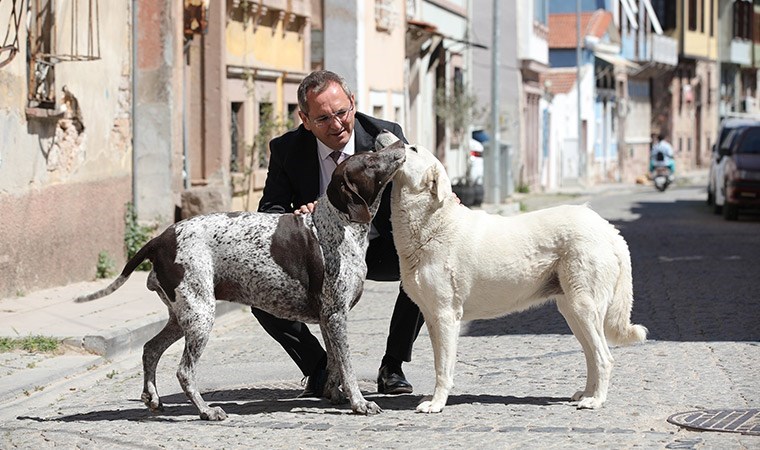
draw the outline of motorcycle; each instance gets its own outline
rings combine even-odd
[[[674,178],[669,167],[665,164],[660,165],[655,165],[652,177],[655,186],[658,191],[662,192],[666,190],[669,185],[673,182]]]
[[[666,190],[669,185],[674,181],[674,176],[666,156],[662,151],[658,151],[654,156],[651,163],[652,169],[651,177],[657,190],[661,192]]]

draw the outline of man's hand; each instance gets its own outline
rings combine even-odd
[[[295,216],[296,215],[309,214],[313,213],[313,211],[317,203],[316,200],[315,202],[311,202],[301,206],[300,208],[294,211]]]

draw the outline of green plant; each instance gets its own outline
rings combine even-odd
[[[124,240],[127,253],[127,259],[131,259],[150,239],[157,228],[156,225],[150,226],[138,224],[137,215],[132,202],[126,204],[125,223],[125,235]],[[152,267],[150,262],[146,260],[137,267],[136,270],[149,271]]]
[[[250,206],[250,194],[253,187],[253,171],[261,169],[266,169],[269,163],[268,144],[272,138],[295,126],[294,120],[290,116],[284,117],[276,111],[274,105],[266,98],[257,100],[255,94],[255,83],[252,73],[246,73],[244,76],[248,85],[247,96],[255,103],[259,104],[259,113],[258,128],[251,145],[246,147],[246,159],[243,183],[245,187],[244,202],[246,211]]]
[[[517,192],[520,193],[526,194],[530,192],[530,189],[528,185],[524,184],[520,184],[517,188]]]
[[[461,157],[464,158],[465,168],[465,175],[459,184],[468,185],[472,181],[470,176],[471,166],[467,159],[468,152],[465,151],[468,141],[465,136],[468,128],[475,118],[479,117],[483,112],[477,108],[478,101],[477,97],[462,83],[454,83],[452,88],[448,89],[444,86],[439,87],[436,91],[435,98],[435,113],[438,119],[443,121],[450,127],[456,141],[459,145],[461,150]]]
[[[106,375],[107,378],[110,379],[112,379],[119,373],[115,370],[113,370],[107,374]]]
[[[109,278],[113,276],[115,272],[114,273],[115,262],[106,251],[101,251],[98,255],[98,259],[96,267],[96,278],[100,279],[105,278]]]
[[[15,346],[13,338],[4,337],[0,337],[0,353],[6,353],[15,349]]]
[[[57,351],[60,346],[60,341],[55,338],[37,335],[20,338],[14,338],[4,337],[0,338],[0,353],[8,352],[21,349],[31,353],[51,353]]]

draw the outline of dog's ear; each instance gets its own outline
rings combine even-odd
[[[350,221],[360,223],[370,223],[372,218],[369,208],[366,201],[358,192],[357,186],[344,173],[343,182],[341,186],[342,195],[346,201],[346,210]]]
[[[389,131],[384,129],[381,133],[378,134],[375,140],[375,150],[378,151],[390,146],[398,142],[403,146],[403,142],[399,138]]]
[[[447,178],[441,174],[441,170],[438,165],[432,165],[426,172],[423,181],[432,195],[436,198],[438,202],[442,202],[448,195],[445,183],[447,183]]]
[[[355,180],[350,179],[349,173],[361,173],[357,165],[357,161],[353,155],[338,166],[333,173],[331,180],[326,191],[327,196],[331,204],[343,213],[348,215],[350,221],[360,223],[370,223],[372,218],[367,201],[359,192],[367,190],[367,186],[360,183],[369,183],[369,187],[372,188],[372,182],[367,177],[363,176]],[[369,153],[366,155],[374,155],[374,153]]]

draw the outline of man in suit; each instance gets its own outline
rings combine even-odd
[[[406,142],[401,128],[398,124],[370,117],[355,110],[355,98],[344,79],[331,71],[312,72],[302,81],[298,89],[299,116],[302,122],[300,126],[271,141],[269,167],[262,198],[259,205],[259,212],[282,213],[294,211],[306,213],[313,209],[315,200],[325,192],[333,171],[340,162],[355,153],[374,151],[374,139],[384,128]],[[404,361],[410,361],[413,343],[424,321],[419,309],[400,287],[391,321],[385,352],[378,374],[378,392],[386,394],[412,393],[413,387],[405,378],[401,366]],[[252,312],[266,331],[280,343],[298,366],[308,381],[301,397],[321,397],[326,379],[326,354],[320,343],[303,323],[278,318],[252,307]],[[399,281],[398,257],[393,241],[390,220],[390,187],[385,190],[378,212],[373,220],[366,260],[368,268],[367,278],[379,281]]]

